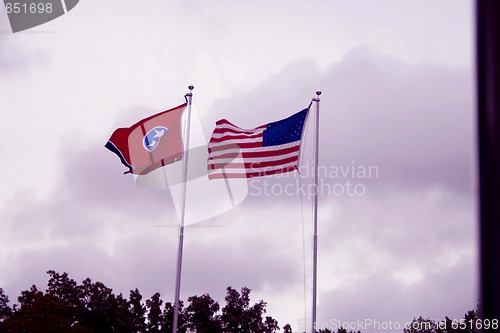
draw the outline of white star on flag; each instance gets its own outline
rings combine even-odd
[[[153,138],[160,138],[164,135],[164,131],[163,129],[161,130],[155,130],[155,134],[156,133]]]

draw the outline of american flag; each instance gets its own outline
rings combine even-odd
[[[253,129],[243,129],[224,119],[217,121],[208,146],[209,155],[207,165],[209,179],[232,178],[249,178],[293,171],[298,168],[301,141],[305,122],[310,108],[306,108],[285,119],[263,125]]]

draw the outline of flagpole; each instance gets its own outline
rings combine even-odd
[[[183,248],[184,232],[185,206],[186,206],[186,184],[188,167],[189,147],[191,113],[192,99],[192,91],[195,87],[191,85],[188,87],[189,91],[185,96],[188,103],[186,125],[186,129],[185,131],[186,135],[184,143],[182,176],[181,195],[181,212],[179,230],[178,252],[177,263],[174,307],[172,332],[177,333],[180,292]]]
[[[321,91],[316,91],[316,97],[311,100],[316,103],[315,128],[314,161],[314,177],[315,189],[313,195],[313,270],[312,313],[312,331],[310,332],[316,333],[316,316],[317,294],[317,223],[318,201],[318,195],[319,189],[318,182],[318,165],[319,157],[318,159],[319,141],[319,107]]]

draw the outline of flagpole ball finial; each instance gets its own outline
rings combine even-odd
[[[187,103],[187,97],[192,97],[192,91],[194,88],[193,84],[188,86],[189,92],[185,95],[186,101]]]
[[[320,101],[319,96],[320,96],[322,92],[319,90],[317,90],[316,93],[316,97],[312,98],[312,101],[317,102],[319,102]]]

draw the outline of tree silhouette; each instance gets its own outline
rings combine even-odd
[[[34,285],[28,290],[22,291],[17,304],[9,308],[9,299],[0,287],[0,333],[50,332],[55,333],[106,333],[110,332],[129,333],[168,333],[172,332],[173,310],[172,303],[163,301],[157,292],[145,301],[138,289],[131,290],[128,300],[120,294],[116,295],[111,288],[87,278],[79,284],[65,273],[60,274],[50,269],[48,272],[49,278],[45,292]],[[219,304],[207,294],[189,297],[187,308],[180,301],[178,333],[221,333],[232,332],[273,333],[279,330],[278,322],[270,316],[263,319],[266,303],[262,300],[250,306],[250,289],[242,288],[240,293],[228,286],[225,306],[221,312]]]
[[[147,320],[148,318],[147,328],[147,332],[156,333],[160,333],[162,328],[164,324],[164,320],[163,313],[161,307],[163,302],[160,297],[161,296],[159,293],[155,293],[149,300],[146,300],[146,306],[148,311]]]
[[[34,285],[30,289],[22,292],[18,299],[19,304],[14,307],[12,315],[5,320],[2,324],[9,332],[68,332],[72,323],[72,319],[69,313],[67,305],[56,297],[50,294],[45,294]]]
[[[10,317],[12,313],[12,309],[11,309],[8,304],[9,302],[8,296],[4,294],[4,291],[1,287],[0,290],[0,323],[4,321],[6,318]]]
[[[262,319],[262,315],[266,312],[266,303],[262,300],[261,300],[250,307],[250,300],[249,296],[251,289],[244,287],[241,290],[241,295],[234,288],[227,287],[226,305],[222,310],[221,321],[224,332],[233,333],[257,333],[266,332],[266,326]],[[280,328],[277,325],[273,332]]]
[[[88,277],[79,284],[65,273],[60,274],[52,270],[47,272],[49,276],[46,291],[41,291],[35,284],[28,290],[22,291],[14,305],[9,307],[9,299],[2,288],[0,288],[0,333],[50,332],[55,333],[168,333],[172,332],[173,310],[172,303],[162,301],[160,293],[155,293],[148,299],[144,300],[138,289],[131,290],[128,299],[120,294],[116,295],[112,290],[100,282],[94,282]],[[253,304],[249,301],[251,289],[244,287],[239,291],[231,287],[226,288],[225,304],[222,308],[209,294],[189,296],[185,307],[180,301],[178,333],[275,333],[279,331],[278,322],[270,316],[266,316],[266,302],[261,300]],[[442,321],[436,321],[420,317],[414,318],[410,326],[403,329],[402,333],[475,333],[480,326],[495,331],[499,325],[486,327],[487,320],[481,321],[478,317],[476,311],[468,311],[461,320],[446,318]],[[292,327],[288,323],[283,328],[283,333],[292,333]],[[339,327],[336,333],[353,333]],[[318,331],[320,333],[335,333],[326,328]]]
[[[421,317],[414,319],[411,323],[411,327],[403,330],[404,333],[474,333],[479,332],[482,327],[484,327],[486,331],[493,331],[498,330],[498,325],[495,326],[491,326],[492,320],[486,320],[483,321],[478,319],[477,311],[471,310],[464,314],[464,317],[460,319],[451,319],[447,317],[442,321],[435,321],[428,319],[430,318],[425,319]],[[487,323],[491,325],[487,328],[483,325]],[[498,320],[495,322],[498,324]]]
[[[140,293],[137,287],[135,290],[131,290],[129,299],[130,305],[130,311],[132,315],[132,323],[134,332],[141,333],[147,333],[147,328],[146,324],[144,320],[146,313],[146,306],[141,303],[143,297]]]
[[[186,309],[187,328],[191,331],[194,331],[200,333],[222,333],[222,328],[220,318],[217,314],[220,308],[218,303],[209,296],[209,294],[205,294],[201,296],[192,296],[188,298],[189,305]]]
[[[172,332],[173,324],[174,305],[172,303],[168,302],[165,305],[164,313],[164,317],[166,321],[165,328],[166,326],[166,331],[164,332]],[[181,301],[179,301],[178,324],[177,332],[180,333],[185,333],[187,330],[186,325],[187,325],[185,312],[183,309],[185,304]]]
[[[83,303],[83,308],[81,322],[89,331],[98,333],[115,332],[126,332],[131,330],[134,321],[133,316],[129,309],[130,304],[121,294],[115,295],[110,288],[106,287],[103,283],[99,282],[92,283],[91,279],[85,279],[80,287],[81,291],[81,299]]]

